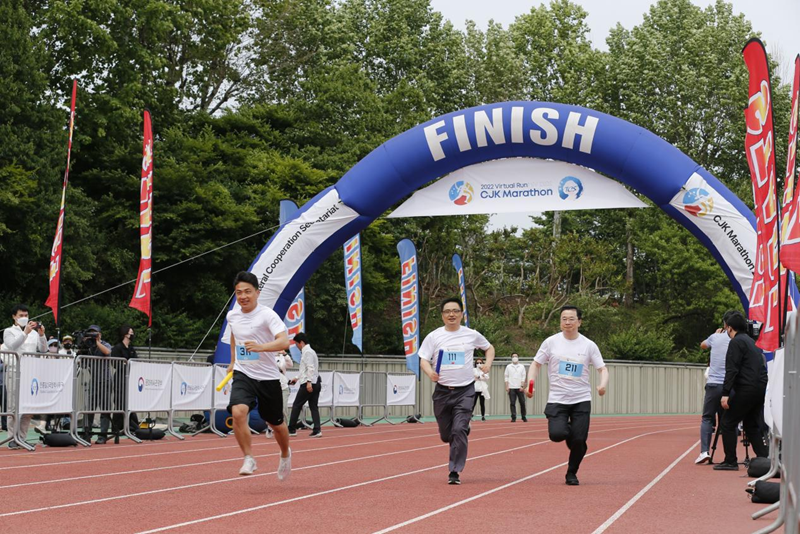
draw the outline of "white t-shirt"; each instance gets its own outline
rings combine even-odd
[[[524,365],[520,363],[511,363],[505,368],[504,379],[508,384],[509,389],[518,389],[522,388],[526,381],[527,373]]]
[[[443,361],[439,373],[439,384],[456,387],[468,385],[474,381],[473,368],[474,368],[473,355],[475,348],[488,349],[491,345],[481,333],[461,325],[457,331],[449,332],[443,326],[431,332],[424,340],[418,353],[420,358],[430,361],[435,371],[440,350],[442,350]]]
[[[567,340],[562,332],[545,339],[533,360],[541,365],[548,364],[548,375],[550,384],[548,402],[562,404],[574,404],[591,400],[591,390],[589,378],[589,364],[593,365],[597,370],[606,366],[596,344],[581,334],[574,340]]]
[[[273,310],[265,306],[258,304],[255,309],[248,313],[244,313],[240,308],[229,311],[226,317],[236,343],[236,360],[233,369],[242,372],[254,380],[279,380],[281,375],[279,368],[276,361],[277,352],[249,353],[244,346],[244,341],[253,341],[260,344],[268,343],[274,341],[277,334],[287,331],[284,323]]]

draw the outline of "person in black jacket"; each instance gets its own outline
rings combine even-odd
[[[126,324],[118,328],[118,342],[111,350],[110,356],[116,358],[124,358],[128,360],[139,357],[132,343],[135,334],[133,328]],[[123,373],[122,375],[115,378],[114,383],[114,401],[116,409],[124,409],[127,404],[125,401],[126,394],[125,381],[125,377]],[[112,420],[112,432],[117,435],[123,431],[124,418],[123,414],[118,413],[113,415]],[[138,417],[136,413],[131,413],[129,423],[130,429],[135,429],[139,427]]]
[[[767,372],[765,359],[763,353],[755,344],[754,340],[746,333],[747,321],[740,312],[732,312],[727,320],[726,331],[731,338],[726,355],[725,377],[722,390],[721,404],[725,411],[720,425],[725,455],[724,461],[713,468],[717,470],[738,470],[736,427],[740,421],[756,455],[762,457],[768,456],[768,448],[764,441],[761,423],[764,406],[767,381]]]

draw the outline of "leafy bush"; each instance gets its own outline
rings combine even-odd
[[[625,360],[668,361],[673,350],[673,342],[671,337],[658,330],[651,330],[640,327],[636,327],[610,335],[606,341],[603,353],[609,358]]]

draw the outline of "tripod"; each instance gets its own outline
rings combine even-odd
[[[717,426],[711,449],[711,453],[709,459],[709,466],[714,464],[713,460],[721,430],[721,416],[718,415],[717,422]],[[743,429],[741,432],[741,442],[745,449],[745,458],[742,464],[745,468],[749,467],[750,461],[750,456],[749,451],[750,443],[746,434]]]

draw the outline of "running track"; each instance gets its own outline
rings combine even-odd
[[[746,472],[715,472],[709,467],[692,464],[698,453],[699,416],[593,417],[587,455],[579,474],[581,486],[568,488],[563,482],[568,452],[565,445],[548,442],[545,419],[535,417],[527,422],[473,421],[469,445],[469,459],[460,486],[447,486],[447,446],[439,441],[434,423],[340,429],[324,427],[322,439],[309,439],[306,432],[292,438],[293,473],[283,484],[275,477],[279,451],[274,441],[254,435],[254,452],[260,469],[251,477],[237,476],[242,458],[234,439],[205,435],[179,442],[173,439],[137,445],[126,441],[88,448],[40,449],[33,453],[0,449],[0,524],[3,532],[51,532],[55,524],[60,532],[169,532],[216,533],[233,526],[235,532],[278,532],[309,531],[326,533],[445,532],[478,532],[611,533],[690,533],[705,532],[750,533],[773,522],[773,514],[754,522],[749,515],[763,506],[750,503],[744,491]]]

